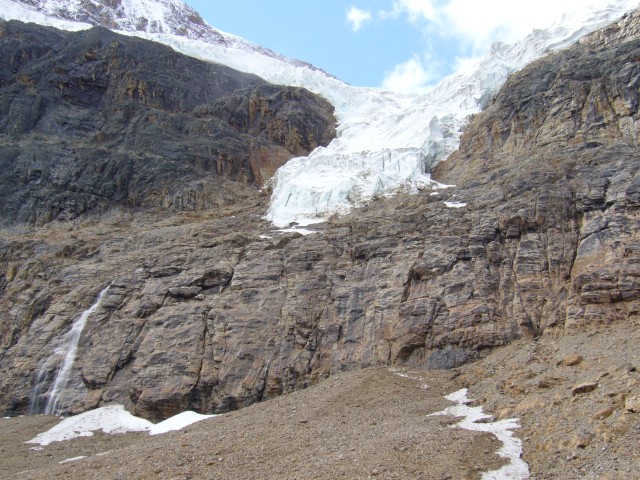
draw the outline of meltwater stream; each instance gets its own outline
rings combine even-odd
[[[95,302],[74,321],[70,330],[66,335],[61,346],[55,349],[54,353],[47,360],[41,368],[37,377],[30,407],[30,413],[34,413],[57,414],[60,406],[61,397],[67,385],[72,367],[75,361],[78,346],[81,334],[90,315],[96,311],[111,285],[109,285],[100,292]],[[49,389],[44,395],[39,392],[45,381],[49,365],[51,360],[56,360],[62,355],[62,361],[61,361],[53,381],[50,385]],[[41,407],[44,402],[44,408]]]

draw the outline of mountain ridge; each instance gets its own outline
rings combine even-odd
[[[465,387],[498,418],[521,417],[524,456],[535,476],[561,478],[628,478],[636,470],[640,360],[634,346],[640,314],[640,182],[640,82],[640,12],[635,12],[565,48],[550,54],[513,73],[494,96],[471,98],[485,107],[468,121],[458,149],[433,169],[433,178],[457,186],[375,195],[357,209],[303,229],[281,229],[265,219],[270,207],[267,196],[252,187],[246,197],[204,209],[117,208],[35,227],[28,222],[0,229],[0,407],[6,416],[26,413],[36,391],[47,391],[57,371],[56,357],[75,318],[95,304],[99,292],[111,285],[82,332],[66,388],[59,392],[64,415],[115,402],[148,419],[159,420],[188,409],[229,414],[221,430],[235,439],[230,444],[205,425],[128,451],[119,462],[97,456],[88,462],[102,471],[58,465],[55,474],[104,475],[135,469],[151,478],[165,471],[186,476],[216,466],[229,475],[243,475],[242,465],[257,458],[246,449],[245,437],[269,448],[257,456],[260,475],[266,465],[282,468],[285,476],[304,458],[303,472],[317,471],[329,478],[342,474],[385,476],[375,459],[382,450],[391,473],[405,479],[430,472],[421,440],[427,410],[421,378],[438,386],[429,402],[443,402],[444,389]],[[382,418],[366,416],[366,405],[373,405],[387,421],[381,448],[350,454],[352,445],[326,443],[356,422],[355,439],[372,438]],[[476,438],[462,441],[475,454],[455,464],[461,477],[478,479],[483,471],[498,466],[494,443],[477,449]],[[442,447],[436,471],[449,476],[447,445],[448,419],[430,441]],[[314,466],[330,452],[364,462],[335,470]],[[454,148],[455,134],[441,118],[428,124],[431,133]],[[370,108],[393,104],[399,116],[409,100],[387,94]],[[309,439],[309,428],[321,420],[331,435]],[[419,379],[401,388],[391,366]],[[199,448],[214,438],[220,450],[212,460]],[[180,435],[189,457],[179,459],[173,441]],[[269,454],[294,443],[294,458]],[[318,397],[335,401],[330,386],[341,384],[337,403],[323,403]],[[44,452],[34,454],[45,469],[52,464]],[[52,420],[30,416],[25,424],[41,425]],[[397,167],[397,150],[381,159]],[[415,409],[404,411],[402,398],[415,400]],[[139,453],[152,451],[153,462],[141,462]],[[408,437],[403,438],[402,422],[413,425]],[[56,459],[68,449],[54,446]],[[489,69],[482,78],[491,80],[496,71]],[[344,135],[332,141],[339,145],[350,137]],[[23,77],[20,89],[34,86]],[[115,440],[124,447],[134,440]],[[497,54],[515,51],[505,46]]]
[[[3,382],[0,397],[8,412],[20,412],[29,404],[33,378],[21,372],[39,370],[70,320],[108,284],[114,283],[79,346],[79,361],[66,395],[70,412],[116,400],[142,416],[161,419],[191,407],[204,412],[234,409],[304,387],[342,370],[379,365],[403,365],[425,368],[450,368],[482,356],[487,350],[519,339],[596,322],[601,317],[622,321],[636,312],[638,282],[635,243],[637,141],[615,134],[620,122],[634,124],[638,112],[613,99],[627,82],[632,92],[636,63],[631,61],[637,40],[604,46],[595,56],[588,45],[577,45],[533,64],[507,83],[493,103],[468,128],[458,155],[439,165],[457,188],[377,199],[353,214],[333,218],[309,235],[277,231],[263,219],[267,199],[253,199],[213,211],[186,212],[167,217],[158,211],[139,215],[112,213],[101,218],[79,219],[71,240],[65,223],[53,224],[23,237],[5,234],[3,316],[15,321],[3,324]],[[576,98],[565,83],[582,70],[579,90],[594,102],[586,103],[584,124],[572,134],[576,143],[566,142],[562,134]],[[540,132],[540,146],[534,150],[510,148],[509,131],[519,136]],[[597,70],[590,67],[596,57],[606,66],[612,88],[604,88]],[[540,124],[522,126],[531,113]],[[582,141],[599,130],[593,145]],[[547,72],[562,72],[554,84]],[[521,99],[520,91],[540,92]],[[613,115],[605,105],[619,105]]]
[[[323,100],[301,88],[272,86],[258,77],[181,55],[166,46],[133,37],[124,37],[101,27],[69,33],[0,20],[0,46],[4,60],[0,66],[0,160],[4,166],[0,179],[6,203],[0,218],[4,224],[27,223],[41,224],[58,218],[71,220],[87,214],[103,213],[111,208],[148,208],[201,209],[232,202],[236,197],[257,196],[256,190],[288,159],[327,144],[334,136],[333,108]]]
[[[169,34],[134,33],[169,45],[185,54],[256,74],[273,83],[304,87],[322,96],[334,105],[337,122],[337,138],[324,149],[318,149],[308,157],[300,157],[280,169],[271,182],[272,200],[267,219],[282,228],[293,222],[303,225],[325,220],[335,213],[340,214],[367,203],[373,198],[404,190],[414,191],[434,186],[429,175],[430,168],[457,148],[460,132],[469,115],[477,113],[495,94],[508,75],[552,49],[568,45],[590,31],[612,22],[622,14],[638,7],[633,0],[615,0],[602,9],[594,12],[586,8],[572,17],[567,17],[549,30],[538,30],[514,45],[496,44],[491,52],[468,70],[449,76],[425,96],[403,95],[372,88],[351,87],[323,72],[261,52],[260,48],[236,37],[229,48],[213,46],[209,43]],[[18,0],[0,0],[7,3],[0,13],[8,19]],[[133,0],[127,0],[126,4],[137,5]],[[41,21],[54,21],[45,16]]]

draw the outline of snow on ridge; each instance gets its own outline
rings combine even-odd
[[[294,61],[232,35],[217,30],[205,23],[205,27],[221,35],[222,42],[186,31],[185,36],[173,34],[179,30],[174,24],[159,31],[136,31],[126,24],[120,27],[132,30],[118,32],[138,36],[166,44],[180,52],[200,59],[224,64],[238,70],[258,75],[273,83],[304,87],[322,96],[334,105],[338,123],[337,136],[327,147],[314,150],[309,156],[292,159],[278,170],[270,182],[272,199],[266,218],[279,228],[295,223],[303,226],[322,221],[334,214],[344,214],[376,197],[391,195],[401,189],[412,192],[432,184],[429,173],[431,167],[457,149],[462,128],[469,115],[479,112],[495,95],[509,75],[553,49],[566,46],[588,33],[614,21],[623,14],[637,8],[637,2],[630,0],[610,0],[607,7],[596,11],[587,2],[581,11],[574,11],[548,30],[537,30],[521,41],[512,45],[496,43],[486,57],[462,71],[447,77],[425,95],[405,95],[373,88],[352,87],[322,71],[301,62]],[[20,12],[16,1],[0,0],[0,17],[7,18],[28,17],[29,13]],[[127,0],[132,5],[146,5],[142,11],[153,10],[157,4],[164,13],[168,5],[185,5],[178,0]],[[30,20],[66,29],[88,28],[86,24],[79,25],[61,24],[61,20],[39,17]],[[81,0],[54,0],[62,4],[75,5]]]
[[[85,26],[100,25],[115,30],[167,33],[187,35],[193,38],[204,38],[216,42],[224,41],[224,36],[205,22],[195,10],[179,0],[123,0],[111,4],[98,0],[2,0],[1,5],[20,11],[21,17],[37,16],[29,21],[42,22],[37,18],[42,15],[46,16],[45,24],[58,27],[57,22],[78,22]]]
[[[4,20],[18,20],[27,23],[31,22],[46,26],[54,27],[62,30],[75,31],[91,28],[92,25],[82,22],[61,19],[52,17],[45,13],[28,8],[16,2],[9,0],[0,0],[0,18]]]
[[[122,34],[131,34],[170,45],[179,44],[179,39],[184,39],[205,42],[211,50],[211,46],[230,48],[237,51],[246,51],[297,67],[304,67],[330,77],[331,75],[306,62],[289,58],[259,45],[250,42],[236,35],[219,30],[205,22],[196,10],[180,0],[122,0],[114,7],[102,0],[0,0],[0,18],[7,20],[15,19],[72,31],[86,29],[99,25]]]

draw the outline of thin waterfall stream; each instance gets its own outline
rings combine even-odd
[[[71,370],[75,361],[80,337],[89,317],[98,309],[102,300],[111,286],[111,284],[100,292],[94,303],[86,310],[74,321],[70,330],[66,334],[61,347],[56,348],[53,354],[44,364],[41,368],[36,380],[35,386],[30,408],[30,413],[34,413],[57,414],[60,406],[62,395],[68,383]],[[54,379],[45,395],[40,394],[39,390],[46,377],[50,358],[62,356],[63,357]],[[43,410],[41,407],[42,403],[46,400]]]

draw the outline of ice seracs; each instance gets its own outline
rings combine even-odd
[[[304,87],[323,96],[334,105],[338,123],[337,138],[326,147],[317,149],[308,156],[291,160],[279,170],[271,181],[272,199],[266,218],[279,227],[285,227],[294,222],[302,226],[321,221],[335,213],[345,213],[377,196],[390,195],[399,190],[416,191],[431,184],[429,172],[432,165],[447,156],[457,148],[461,130],[470,114],[477,113],[490,101],[510,74],[553,49],[568,45],[587,33],[613,21],[625,13],[639,7],[636,0],[610,0],[605,8],[597,9],[587,1],[547,30],[537,30],[513,46],[497,43],[483,59],[467,64],[463,70],[446,78],[425,95],[404,95],[378,89],[352,87],[307,64],[289,59],[207,25],[197,27],[206,30],[207,35],[189,25],[188,18],[181,20],[179,12],[190,8],[177,0],[123,0],[122,18],[115,23],[114,29],[164,43],[187,55],[224,64],[239,70],[256,74],[273,83]],[[87,23],[71,25],[68,18],[87,19],[86,15],[61,15],[59,9],[41,9],[34,21],[64,28],[87,28]],[[34,11],[33,2],[0,0],[0,17],[27,19]],[[81,0],[58,0],[49,3],[72,10],[83,9]],[[139,28],[139,23],[144,21],[157,27]]]

